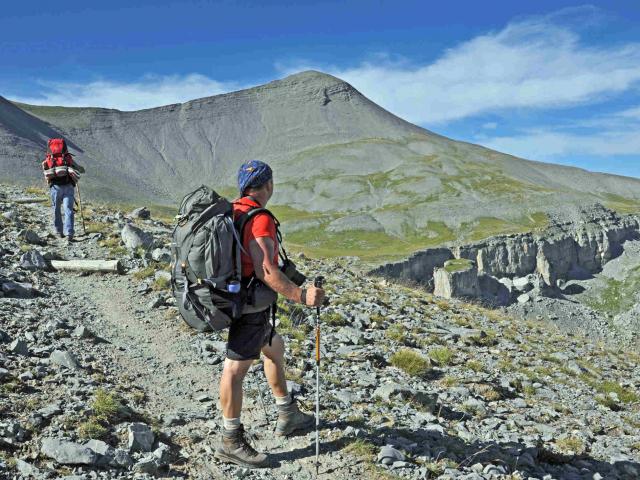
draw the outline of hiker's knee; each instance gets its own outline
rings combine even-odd
[[[284,359],[284,341],[279,334],[275,334],[272,339],[271,345],[265,345],[262,350],[262,351],[266,358],[265,361],[270,361],[277,364],[282,364]]]
[[[227,382],[235,384],[242,383],[245,376],[253,361],[251,360],[246,360],[242,361],[226,359],[224,365],[222,377],[221,382]]]

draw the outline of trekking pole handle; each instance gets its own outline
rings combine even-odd
[[[319,305],[316,309],[317,316],[316,325],[316,353],[315,351],[316,357],[316,362],[318,366],[320,362],[320,311],[321,307]],[[314,279],[314,287],[318,288],[322,288],[324,281],[324,276],[319,276]]]
[[[324,280],[325,280],[323,276],[317,276],[314,280],[314,287],[319,288],[323,288]],[[317,307],[316,308],[317,314],[319,317],[320,313],[320,306],[319,306]]]

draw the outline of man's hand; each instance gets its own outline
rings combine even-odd
[[[324,289],[312,286],[306,289],[305,304],[310,307],[317,307],[322,306],[325,298],[325,293]]]

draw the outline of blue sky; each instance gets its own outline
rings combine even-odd
[[[113,0],[94,5],[89,2],[6,2],[0,20],[0,95],[29,103],[81,106],[102,106],[129,110],[185,101],[259,84],[311,67],[342,77],[377,103],[408,120],[452,138],[473,142],[525,158],[576,165],[587,169],[640,177],[640,4],[637,0],[584,3],[541,0],[533,2],[492,1],[440,2],[387,0],[306,2],[300,1],[170,2],[150,1],[124,2]]]

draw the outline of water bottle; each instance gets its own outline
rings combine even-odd
[[[241,286],[239,281],[232,281],[228,282],[227,287],[228,292],[233,293],[235,294],[240,292],[240,290]]]

